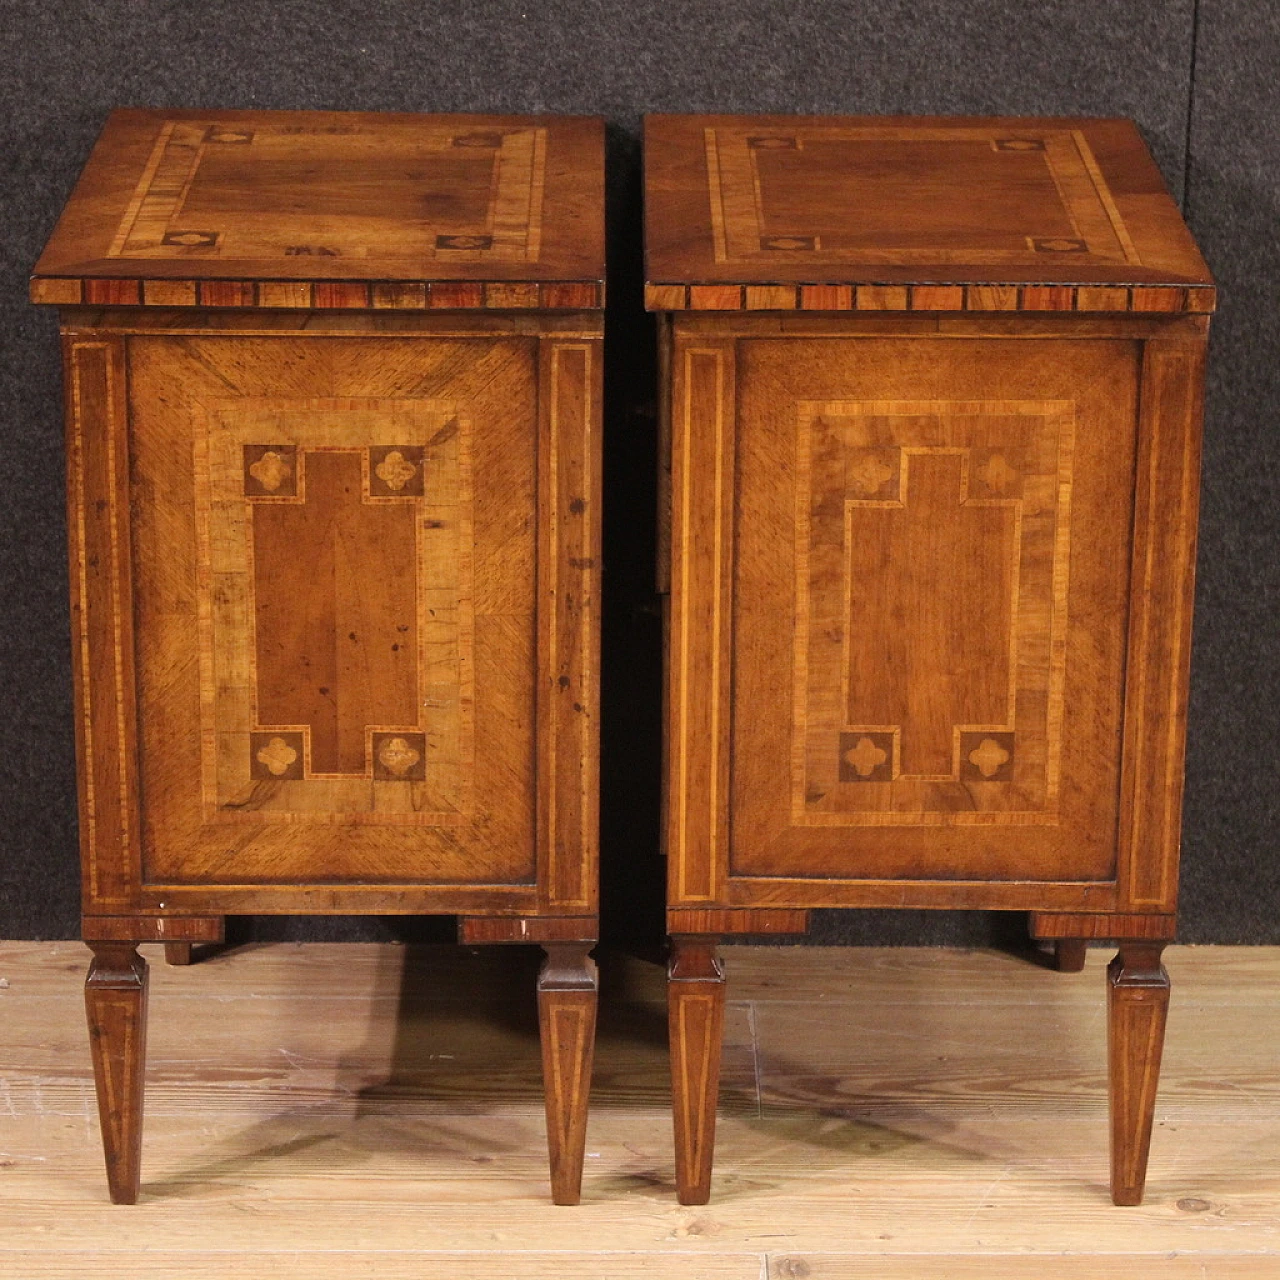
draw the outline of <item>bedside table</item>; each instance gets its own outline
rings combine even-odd
[[[1122,1205],[1141,1200],[1169,988],[1160,953],[1174,932],[1204,359],[1213,283],[1133,124],[1122,120],[655,116],[645,123],[647,306],[658,313],[669,474],[666,838],[669,865],[670,999],[678,1189],[685,1204],[708,1199],[725,988],[715,946],[724,934],[801,932],[813,907],[907,907],[1030,911],[1034,936],[1062,941],[1067,968],[1088,938],[1118,941],[1109,974],[1112,1197]]]
[[[132,1203],[138,1194],[148,973],[138,942],[182,944],[219,938],[225,913],[457,914],[463,942],[537,942],[548,952],[538,985],[554,1199],[573,1204],[579,1195],[596,1004],[598,619],[604,128],[585,118],[122,110],[113,113],[35,271],[30,296],[61,309],[68,431],[68,484],[85,936],[94,953],[86,994],[111,1198]]]

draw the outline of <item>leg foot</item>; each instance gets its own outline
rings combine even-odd
[[[86,982],[86,1006],[109,1188],[113,1203],[135,1204],[139,1192],[147,1009],[148,967],[131,942],[90,943],[93,955]]]
[[[1108,967],[1108,1039],[1112,1199],[1116,1205],[1139,1205],[1143,1196],[1170,989],[1169,978],[1160,960],[1164,942],[1119,942],[1119,953]]]
[[[1084,939],[1058,939],[1054,947],[1056,967],[1060,972],[1079,972],[1083,970],[1086,960],[1087,944]]]
[[[164,946],[165,959],[167,964],[171,966],[186,966],[193,963],[193,942],[166,942]]]
[[[560,1205],[578,1204],[580,1197],[595,1032],[598,986],[596,966],[589,953],[594,943],[546,944],[546,957],[538,977],[538,1003],[553,1203]]]
[[[704,1204],[709,1201],[723,1032],[725,988],[723,971],[716,954],[716,938],[675,936],[673,940],[668,975],[668,1001],[677,1187],[679,1203],[687,1205]]]

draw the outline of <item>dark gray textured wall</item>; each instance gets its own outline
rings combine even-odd
[[[610,119],[610,290],[606,467],[605,880],[608,928],[615,936],[656,937],[661,925],[657,831],[658,623],[651,587],[654,378],[650,328],[640,309],[638,123],[645,111],[889,112],[1131,115],[1138,120],[1176,196],[1183,198],[1224,288],[1213,353],[1185,853],[1183,938],[1280,942],[1280,883],[1270,845],[1277,801],[1276,543],[1277,267],[1276,217],[1280,177],[1277,11],[1270,5],[1231,0],[869,3],[561,0],[557,3],[325,3],[303,0],[192,3],[6,0],[0,32],[0,184],[5,233],[0,248],[0,937],[67,937],[77,930],[77,883],[57,356],[53,317],[26,305],[25,279],[109,108],[119,105],[601,113]],[[912,913],[821,913],[814,937],[828,941],[985,942],[1010,926],[990,917]],[[242,922],[240,936],[375,937],[411,930],[404,922]]]

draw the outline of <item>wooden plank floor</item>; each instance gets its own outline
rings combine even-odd
[[[714,1280],[1055,1280],[1280,1278],[1280,948],[1171,948],[1173,1000],[1145,1206],[1113,1209],[1106,1194],[1104,952],[1092,951],[1084,974],[1064,975],[1000,953],[909,949],[727,948],[730,991],[716,1177],[710,1206],[684,1209],[674,1201],[662,972],[618,954],[600,957],[605,982],[582,1206],[556,1209],[548,1201],[531,951],[351,945],[263,946],[231,951],[187,969],[166,969],[154,947],[142,1202],[113,1208],[106,1197],[80,992],[87,954],[78,944],[0,943],[0,1277],[93,1280],[226,1280],[230,1277],[504,1280],[509,1277]]]

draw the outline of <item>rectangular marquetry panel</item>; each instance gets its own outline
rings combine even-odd
[[[1114,569],[1129,560],[1138,373],[1132,344],[1103,341],[745,340],[739,346],[738,484],[735,528],[731,876],[936,879],[1107,880],[1115,875],[1121,709],[1126,623],[1124,575]]]
[[[796,639],[792,817],[797,824],[828,825],[1044,821],[1057,812],[1074,426],[1072,401],[802,401],[797,424],[796,577],[800,626]]]
[[[231,884],[328,880],[511,883],[531,879],[534,866],[534,669],[536,649],[536,345],[532,340],[328,339],[291,336],[267,342],[237,337],[132,340],[131,377],[142,776],[148,802],[143,854],[147,882]]]
[[[1083,264],[1137,263],[1136,251],[1082,130],[1006,123],[986,125],[817,124],[800,120],[786,128],[764,128],[750,123],[718,125],[704,130],[716,262],[725,264],[806,263],[820,276],[822,267],[837,264],[1023,266],[1066,259]]]
[[[547,129],[536,126],[479,130],[448,121],[383,122],[376,133],[355,120],[345,124],[299,122],[298,116],[238,124],[215,119],[175,118],[163,123],[106,255],[113,258],[190,258],[197,276],[199,263],[208,259],[361,258],[374,251],[379,258],[488,262],[537,261],[539,253]]]
[[[472,766],[471,691],[465,683],[473,666],[471,423],[454,401],[380,398],[338,400],[240,397],[203,404],[195,455],[201,567],[213,588],[201,639],[207,819],[212,821],[319,820],[363,812],[420,824],[459,823]]]

